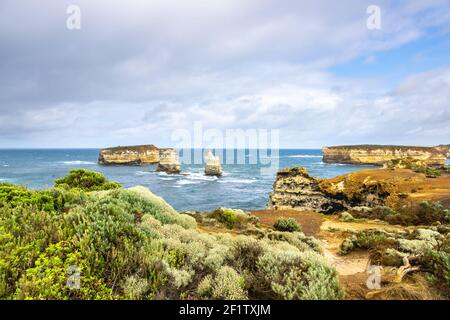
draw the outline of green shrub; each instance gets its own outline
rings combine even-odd
[[[426,251],[424,254],[419,257],[419,263],[424,270],[431,273],[431,278],[435,284],[440,290],[447,299],[450,299],[450,236],[448,235],[441,241],[439,241],[437,245],[431,250]]]
[[[66,234],[72,234],[72,229],[64,224],[63,217],[57,214],[38,210],[28,206],[24,207],[20,206],[15,208],[7,207],[0,208],[0,299],[7,299],[15,292],[17,283],[20,277],[25,273],[27,269],[33,266],[35,261],[46,247],[63,239]]]
[[[279,231],[288,232],[292,232],[299,231],[302,229],[301,228],[295,219],[291,218],[279,218],[274,225],[275,230]]]
[[[223,210],[222,210],[219,216],[219,222],[223,223],[226,227],[232,229],[234,226],[238,218],[234,211],[230,209],[225,209]]]
[[[235,270],[228,266],[224,266],[219,269],[213,278],[210,274],[202,280],[198,287],[198,291],[199,295],[203,298],[211,299],[228,300],[240,300],[247,299],[247,294],[245,289],[245,281],[243,277],[239,276]]]
[[[342,212],[341,214],[340,212],[339,220],[343,222],[353,222],[357,220],[349,213],[347,212]]]
[[[214,224],[216,221],[230,229],[237,228],[242,229],[250,225],[254,225],[258,223],[259,219],[257,217],[242,210],[236,209],[223,208],[219,208],[210,213],[201,214],[201,218],[194,214],[199,220],[204,222],[209,221]]]
[[[54,209],[54,200],[50,193],[46,191],[30,191],[23,187],[10,184],[0,184],[0,207],[8,205],[14,207],[25,205],[35,206],[39,210],[43,210],[50,211]]]
[[[100,173],[87,170],[83,169],[75,169],[70,171],[66,177],[55,180],[55,187],[66,189],[78,188],[85,191],[99,191],[115,189],[122,187],[119,183],[114,182],[110,182]]]
[[[352,210],[351,213],[356,217],[360,217],[372,219],[378,219],[383,220],[391,224],[395,224],[407,226],[414,225],[429,225],[437,222],[442,223],[450,223],[450,209],[446,208],[438,202],[433,203],[429,202],[423,202],[417,207],[404,207],[400,208],[396,211],[391,208],[383,206],[376,207],[370,210],[366,210],[362,211],[358,210]]]
[[[44,299],[48,300],[75,299],[112,299],[112,291],[104,284],[103,279],[92,275],[88,264],[83,258],[81,253],[70,245],[68,242],[58,242],[60,243],[50,245],[37,259],[34,266],[26,271],[20,279],[17,286],[15,297],[19,299]],[[69,284],[68,280],[73,280]]]
[[[339,285],[338,275],[335,269],[331,267],[325,262],[324,258],[316,253],[310,252],[305,252],[299,253],[274,250],[264,254],[259,258],[257,263],[258,273],[261,274],[261,279],[265,285],[265,291],[270,295],[266,298],[294,300],[292,299],[308,300],[343,299],[343,292]]]
[[[139,300],[145,297],[146,292],[149,290],[149,285],[147,280],[134,275],[126,278],[123,287],[124,295],[126,299],[135,300]]]
[[[340,250],[340,254],[344,255],[354,250],[359,249],[369,250],[383,247],[396,248],[398,247],[398,241],[393,238],[392,235],[385,231],[380,229],[368,229],[359,232],[348,237],[341,243]]]
[[[180,214],[166,202],[162,198],[155,195],[149,190],[143,187],[134,187],[127,189],[122,189],[110,191],[105,197],[106,201],[110,199],[118,199],[122,205],[124,210],[131,213],[135,216],[136,221],[140,221],[144,214],[148,214],[152,216],[163,224],[177,224],[182,226],[185,228],[196,228],[196,220],[188,215]]]

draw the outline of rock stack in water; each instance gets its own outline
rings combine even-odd
[[[210,176],[221,176],[222,174],[222,168],[220,162],[220,160],[218,156],[214,156],[210,149],[208,150],[205,156],[205,163],[206,161],[205,170],[205,175]]]
[[[159,149],[160,153],[159,154],[160,160],[157,168],[156,171],[162,172],[166,172],[172,174],[176,174],[181,172],[181,168],[176,150],[171,148],[167,148],[165,149]]]
[[[156,146],[152,145],[139,145],[137,146],[122,146],[102,149],[99,154],[98,163],[102,165],[140,165],[155,164],[160,161],[159,156],[159,150]]]

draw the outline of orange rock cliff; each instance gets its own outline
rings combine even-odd
[[[323,153],[323,162],[328,163],[361,164],[381,165],[394,160],[408,159],[416,161],[420,161],[429,165],[444,165],[450,155],[450,147],[442,145],[437,147],[398,146],[376,145],[354,145],[352,146],[341,146],[325,147],[322,149]]]

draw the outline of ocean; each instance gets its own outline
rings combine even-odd
[[[155,172],[156,166],[101,166],[97,164],[99,149],[60,149],[0,150],[0,182],[7,182],[24,185],[32,189],[39,189],[52,187],[55,179],[65,176],[70,169],[82,168],[102,172],[109,180],[118,182],[127,187],[139,185],[147,187],[154,193],[162,197],[179,211],[208,211],[220,207],[238,208],[246,210],[261,209],[265,207],[275,179],[276,171],[268,174],[261,171],[268,161],[261,161],[256,153],[257,160],[249,160],[255,156],[255,152],[247,150],[245,154],[247,164],[223,164],[224,175],[220,178],[203,176],[204,165],[182,164],[182,174],[176,175],[169,175],[165,173]],[[279,163],[279,168],[294,166],[305,166],[310,174],[317,177],[326,178],[374,167],[368,166],[333,164],[322,163],[322,152],[318,149],[282,149],[276,158],[271,159]]]

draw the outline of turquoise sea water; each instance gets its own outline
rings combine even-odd
[[[203,176],[203,165],[182,165],[182,175],[170,175],[154,172],[156,166],[101,166],[97,164],[99,149],[55,149],[47,150],[43,149],[35,150],[0,150],[0,182],[8,182],[25,185],[34,189],[51,187],[55,179],[66,175],[70,169],[81,168],[102,172],[109,180],[121,182],[126,187],[141,185],[148,187],[156,194],[162,197],[178,210],[196,210],[205,211],[220,207],[240,208],[245,210],[265,208],[275,177],[275,172],[268,175],[261,173],[261,168],[268,162],[254,152],[246,150],[246,164],[223,164],[224,174],[221,178]],[[305,166],[311,175],[319,177],[332,177],[354,171],[370,168],[369,166],[360,166],[322,163],[322,150],[290,149],[279,150],[279,156],[268,160],[278,162],[280,168],[295,166]]]

